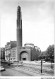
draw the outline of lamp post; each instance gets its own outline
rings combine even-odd
[[[41,60],[41,74],[42,72],[42,58]]]

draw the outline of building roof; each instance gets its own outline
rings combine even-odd
[[[7,42],[6,46],[5,44],[5,49],[9,49],[12,48],[17,47],[17,41],[9,41],[11,42]]]

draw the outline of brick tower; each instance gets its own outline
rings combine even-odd
[[[22,20],[21,11],[21,7],[19,5],[17,8],[17,60],[21,60],[19,58],[19,52],[22,46]]]

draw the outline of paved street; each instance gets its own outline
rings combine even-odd
[[[0,76],[32,76],[30,74],[23,72],[19,70],[15,70],[15,67],[11,66],[6,65],[8,64],[3,64],[2,62],[3,67],[7,70],[0,72]]]
[[[6,69],[5,71],[0,72],[0,76],[32,76],[28,74],[21,71],[18,71],[11,68],[8,68],[10,69]]]

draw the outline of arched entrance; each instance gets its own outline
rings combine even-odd
[[[20,54],[20,60],[23,61],[28,61],[29,60],[29,56],[27,55],[29,55],[26,51],[22,51]]]

